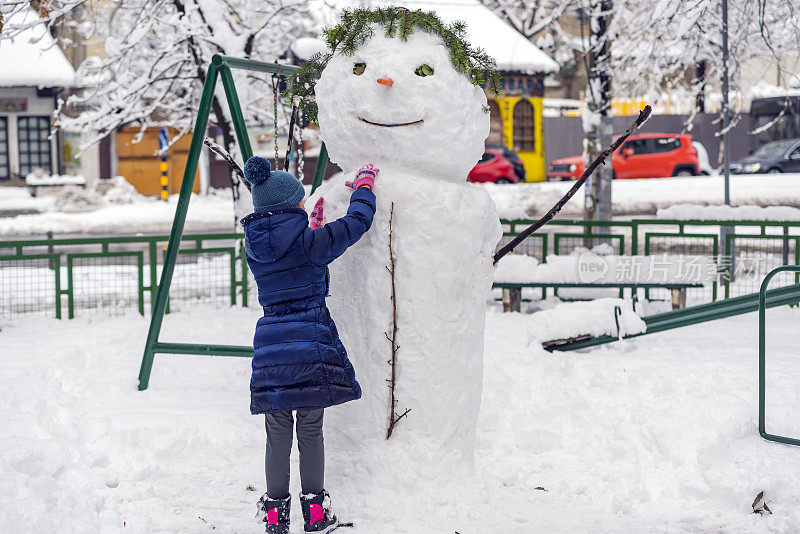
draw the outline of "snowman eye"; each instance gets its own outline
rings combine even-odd
[[[416,75],[421,77],[430,76],[434,74],[434,69],[427,64],[422,64],[414,71]]]
[[[354,74],[359,75],[363,74],[365,72],[366,64],[362,62],[356,62],[355,64],[354,62],[353,72]]]

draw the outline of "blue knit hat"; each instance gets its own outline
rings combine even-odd
[[[264,212],[296,207],[305,196],[305,191],[300,181],[291,174],[283,171],[271,171],[270,165],[267,159],[257,156],[253,156],[246,161],[244,168],[244,176],[246,181],[253,185],[251,191],[255,211]]]

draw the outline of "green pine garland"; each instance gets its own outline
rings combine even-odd
[[[393,6],[371,9],[342,10],[340,24],[324,30],[325,37],[330,53],[316,54],[291,75],[288,87],[283,96],[293,102],[296,98],[310,121],[316,123],[318,109],[313,97],[316,81],[335,52],[339,51],[350,56],[374,34],[374,25],[383,28],[385,37],[398,37],[405,41],[417,29],[439,36],[449,50],[450,58],[455,70],[467,76],[474,85],[484,85],[491,94],[500,94],[500,79],[495,60],[481,49],[474,48],[465,40],[466,26],[461,20],[447,25],[434,12],[411,11],[403,7]]]

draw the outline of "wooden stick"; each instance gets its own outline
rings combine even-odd
[[[583,185],[599,166],[605,162],[606,158],[612,154],[631,135],[647,120],[651,112],[651,106],[646,105],[637,118],[624,134],[619,137],[595,159],[591,162],[582,175],[565,195],[540,219],[517,235],[514,239],[499,250],[494,257],[494,265],[503,257],[512,251],[516,246],[533,233],[552,220],[555,216]]]
[[[391,344],[391,357],[388,362],[391,368],[391,377],[387,381],[391,392],[391,396],[389,418],[389,422],[386,439],[388,440],[392,435],[395,426],[402,418],[407,416],[411,409],[407,409],[401,414],[397,414],[396,409],[397,402],[395,391],[397,377],[396,373],[398,345],[397,344],[397,336],[398,328],[397,309],[395,275],[395,257],[393,253],[393,246],[392,242],[393,234],[392,230],[394,203],[391,206],[389,222],[389,246],[390,266],[386,267],[391,277],[391,297],[393,316],[393,324],[391,338],[388,332],[384,334]]]
[[[244,179],[244,173],[242,168],[237,161],[233,158],[231,154],[218,144],[211,138],[206,137],[203,142],[210,150],[220,156],[238,176],[244,183],[249,190],[251,189],[251,185]]]

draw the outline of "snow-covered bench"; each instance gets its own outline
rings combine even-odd
[[[530,256],[511,254],[501,260],[495,273],[493,287],[503,289],[504,310],[519,312],[522,288],[542,288],[544,297],[547,288],[608,288],[619,289],[621,298],[625,289],[630,289],[633,296],[639,288],[647,289],[662,288],[672,290],[672,304],[674,309],[685,306],[686,289],[703,287],[715,280],[717,268],[713,259],[700,256],[671,255],[633,256],[597,255],[589,251],[567,256],[549,256],[546,263],[540,264],[537,259]]]
[[[32,197],[36,197],[40,188],[45,188],[71,186],[86,187],[87,182],[85,177],[81,175],[47,175],[36,173],[29,173],[26,177],[25,181]]]
[[[528,326],[528,333],[530,341],[546,347],[559,344],[565,341],[581,340],[594,337],[609,336],[617,338],[646,332],[647,327],[643,319],[636,313],[630,300],[615,298],[603,298],[589,301],[560,303],[553,308],[532,313]]]

